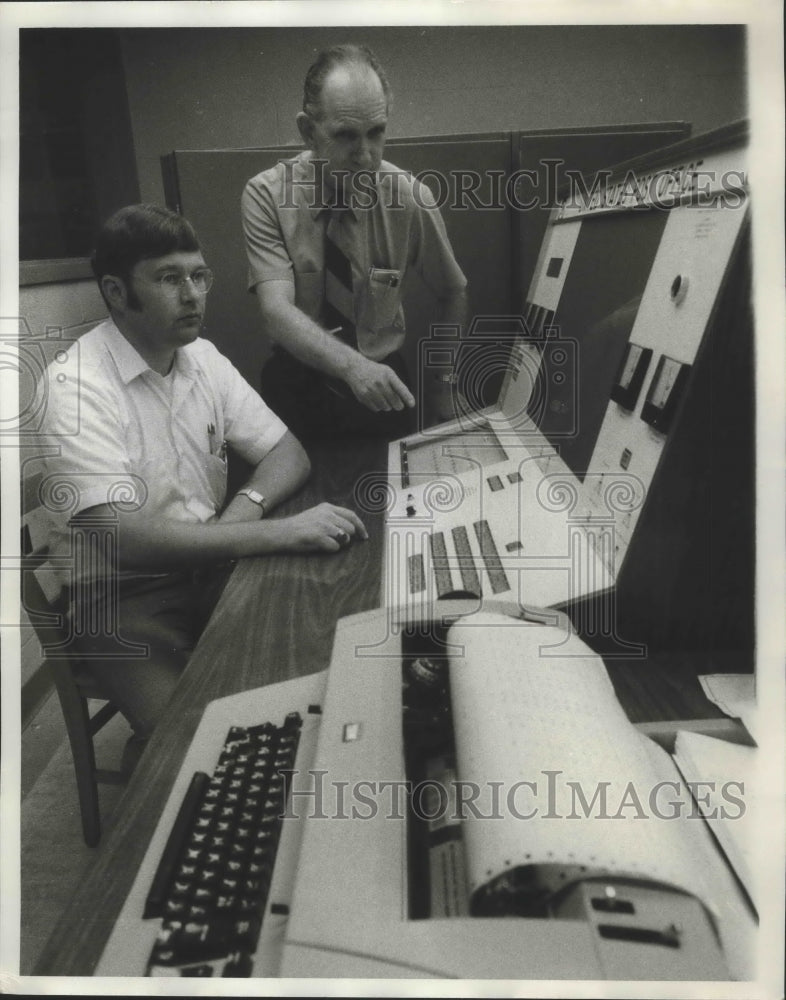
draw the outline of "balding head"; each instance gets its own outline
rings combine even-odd
[[[309,71],[304,107],[312,110],[301,111],[297,117],[297,124],[304,141],[316,159],[322,162],[322,179],[328,188],[347,194],[346,180],[362,173],[373,174],[379,170],[385,143],[389,98],[389,88],[378,64],[368,50],[354,46],[342,46],[325,52]]]
[[[359,74],[359,78],[370,79],[369,74],[376,76],[384,96],[387,111],[391,100],[391,91],[386,75],[374,53],[365,45],[343,44],[323,50],[308,70],[304,86],[303,111],[313,121],[319,121],[324,117],[325,111],[323,102],[325,86],[328,78],[341,77],[348,73]]]

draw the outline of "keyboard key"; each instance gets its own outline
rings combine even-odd
[[[250,842],[237,843],[233,842],[230,846],[227,857],[234,860],[242,861],[249,856],[252,850],[252,843]]]
[[[240,952],[233,955],[225,965],[223,970],[222,977],[241,978],[250,978],[253,967],[253,961],[251,955],[245,952]]]

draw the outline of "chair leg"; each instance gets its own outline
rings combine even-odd
[[[98,844],[101,834],[101,827],[97,784],[95,776],[95,757],[93,743],[89,733],[89,713],[86,700],[74,691],[59,690],[61,702],[73,758],[84,840],[88,846],[93,847]]]

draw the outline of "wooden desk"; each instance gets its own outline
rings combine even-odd
[[[358,510],[369,530],[369,539],[334,555],[275,556],[243,560],[237,565],[159,726],[139,764],[119,806],[117,822],[96,851],[95,862],[42,953],[34,974],[65,976],[91,975],[129,890],[206,704],[215,698],[324,669],[329,665],[336,622],[341,617],[379,606],[384,534],[384,510],[364,511],[354,496],[356,484],[367,474],[379,471],[381,483],[386,477],[386,448],[357,442],[313,456],[313,476],[303,491],[280,509],[290,514],[326,499]],[[672,669],[654,669],[652,663],[640,660],[628,665],[616,663],[609,667],[620,700],[633,721],[719,716],[719,712],[703,696],[688,663],[674,664]]]
[[[356,484],[365,475],[378,471],[383,482],[386,475],[386,447],[368,441],[327,449],[312,457],[313,474],[303,490],[279,509],[281,513],[294,513],[326,500],[357,510],[366,525],[370,538],[335,554],[280,555],[242,560],[236,566],[162,721],[152,737],[119,805],[117,822],[97,848],[93,866],[47,944],[37,964],[35,974],[65,976],[91,975],[136,873],[207,702],[230,694],[325,669],[329,665],[336,622],[342,617],[379,606],[385,509],[370,512],[353,497]]]

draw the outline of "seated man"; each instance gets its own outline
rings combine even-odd
[[[211,342],[199,338],[206,298],[212,279],[193,229],[182,216],[154,205],[135,205],[119,210],[104,226],[98,239],[92,267],[112,317],[84,335],[70,350],[78,353],[77,377],[63,376],[63,365],[51,365],[45,429],[59,453],[44,460],[52,495],[70,496],[70,509],[57,512],[49,503],[49,552],[55,564],[67,564],[72,634],[77,651],[91,663],[98,687],[120,707],[141,741],[153,730],[219,593],[232,559],[271,552],[323,550],[330,553],[367,534],[355,512],[325,502],[292,517],[268,520],[269,511],[303,484],[311,468],[302,446]],[[228,447],[255,467],[247,483],[225,507]]]
[[[464,323],[466,310],[466,280],[456,260],[440,212],[428,187],[382,158],[391,92],[385,73],[373,53],[364,46],[342,45],[321,52],[307,73],[302,110],[296,124],[308,149],[249,180],[242,197],[242,215],[249,265],[249,287],[257,295],[265,333],[274,346],[274,354],[262,372],[262,393],[269,404],[301,438],[366,434],[394,440],[413,430],[412,409],[415,405],[401,351],[406,337],[401,293],[410,271],[417,273],[436,300],[436,321],[453,326]],[[441,384],[427,387],[430,407],[441,421],[454,417],[450,395]]]

